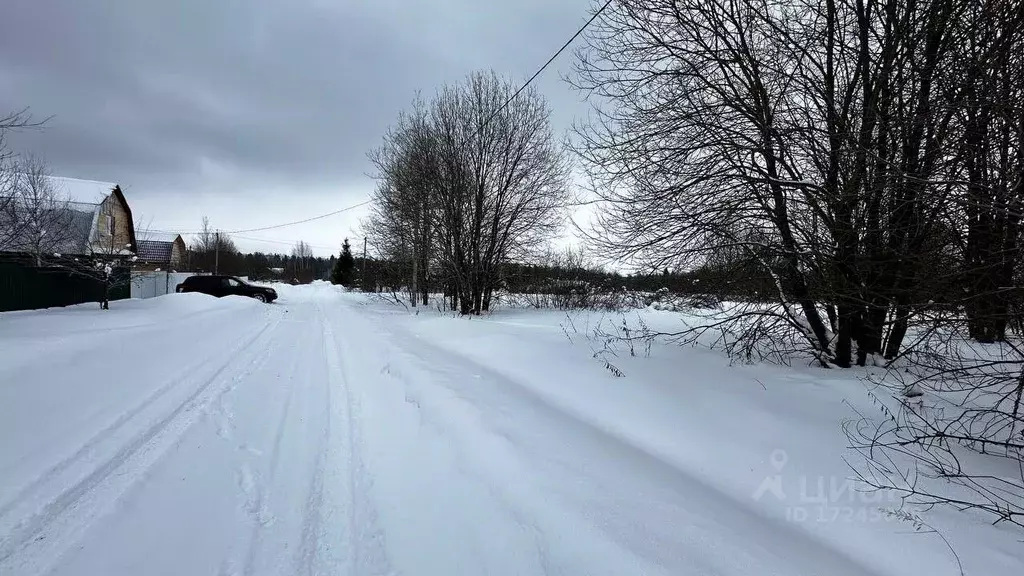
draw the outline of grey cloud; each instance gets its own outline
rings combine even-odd
[[[36,117],[54,116],[44,131],[16,134],[10,140],[16,147],[43,154],[58,174],[131,183],[138,194],[211,190],[206,168],[216,166],[222,179],[236,178],[242,188],[256,182],[267,182],[270,189],[292,182],[317,187],[365,182],[366,150],[375,145],[399,109],[406,107],[417,89],[429,94],[444,83],[459,80],[473,69],[491,68],[517,79],[524,79],[585,20],[589,0],[524,0],[519,2],[382,0],[29,0],[7,3],[0,18],[0,111],[30,106]],[[557,108],[556,124],[565,126],[579,107],[553,69],[538,84]]]

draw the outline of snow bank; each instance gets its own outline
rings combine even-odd
[[[129,299],[110,302],[110,310],[101,310],[96,302],[55,308],[0,313],[0,329],[2,334],[16,334],[21,338],[72,332],[82,330],[99,331],[158,325],[165,322],[178,320],[209,311],[255,308],[260,304],[251,299],[237,296],[218,298],[198,293],[175,293],[148,299]]]
[[[623,322],[635,328],[640,321],[657,330],[674,331],[693,318],[673,312],[648,309],[621,314],[507,309],[479,318],[460,318],[428,308],[395,315],[396,307],[359,295],[345,295],[379,311],[382,324],[392,338],[423,348],[422,363],[462,362],[477,374],[494,374],[510,400],[477,415],[498,436],[515,444],[533,442],[529,450],[516,451],[518,458],[527,458],[544,444],[557,444],[564,431],[545,433],[542,424],[534,424],[542,438],[524,439],[505,411],[523,418],[523,411],[511,408],[524,401],[543,413],[556,413],[601,436],[605,449],[634,455],[628,466],[665,466],[692,500],[680,505],[723,516],[745,515],[746,532],[703,534],[740,563],[750,550],[771,543],[779,533],[786,542],[775,542],[786,554],[835,554],[847,567],[827,571],[884,574],[958,573],[957,561],[938,534],[916,533],[913,522],[898,519],[900,514],[915,515],[950,541],[969,574],[1011,574],[1024,569],[1019,550],[1019,535],[1010,528],[990,526],[991,518],[947,509],[918,510],[902,504],[894,495],[864,492],[848,462],[858,464],[841,429],[842,422],[862,414],[881,416],[861,379],[865,370],[841,371],[760,364],[732,366],[720,351],[654,342],[649,351],[637,344],[634,356],[626,345],[609,345],[592,336],[597,326],[612,334]],[[629,504],[643,509],[630,513],[614,506],[588,510],[610,530],[621,530],[624,537],[634,538],[636,517],[655,518],[672,497],[662,495],[669,500]],[[770,567],[726,563],[704,567],[704,572],[729,574],[770,573]],[[456,397],[477,398],[472,385],[454,387]],[[416,400],[442,410],[450,405],[442,398]],[[583,475],[573,489],[586,491],[590,479]],[[592,499],[601,499],[601,490],[594,485]],[[605,364],[610,364],[623,376],[617,377]],[[685,533],[693,533],[693,527],[678,526]]]
[[[650,350],[617,345],[594,335],[639,321],[666,329],[680,322],[681,314],[646,309],[623,315],[517,310],[464,319],[429,308],[413,310],[321,283],[308,286],[277,285],[280,305],[267,306],[248,299],[176,295],[101,310],[66,310],[0,315],[0,574],[41,574],[560,574],[674,576],[678,574],[880,576],[960,573],[944,537],[958,553],[966,574],[1009,575],[1024,571],[1018,534],[970,513],[910,510],[941,533],[913,533],[913,525],[886,514],[900,503],[855,492],[839,422],[857,412],[874,413],[857,372],[757,365],[731,366],[720,352],[652,341]]]

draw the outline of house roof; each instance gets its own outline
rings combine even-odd
[[[146,240],[153,241],[169,242],[173,243],[178,241],[178,239],[182,238],[180,234],[169,232],[156,232],[144,229],[142,232],[145,236],[145,240],[140,240],[140,244]],[[184,239],[181,240],[184,244]]]
[[[129,227],[128,227],[130,243],[130,250],[133,252],[137,252],[137,243],[134,220],[131,209],[124,196],[120,186],[116,185],[115,186],[112,192],[114,197],[120,202],[128,218]]]
[[[57,221],[67,223],[67,232],[58,244],[52,248],[55,253],[79,254],[86,253],[90,242],[92,230],[99,212],[100,204],[93,205],[76,203],[69,203],[67,208],[58,209],[56,215]]]
[[[162,263],[169,263],[171,260],[174,242],[149,240],[139,241],[138,252],[138,259],[145,262]]]
[[[61,229],[60,238],[49,242],[47,252],[74,254],[84,254],[88,252],[94,230],[100,214],[102,202],[109,196],[113,195],[122,206],[129,218],[129,238],[132,252],[137,251],[135,233],[131,211],[118,185],[113,183],[54,176],[47,176],[49,180],[54,183],[54,196],[57,200],[56,207],[46,211],[45,221]],[[13,239],[7,251],[25,251],[31,244],[28,234],[23,233]]]
[[[49,176],[50,181],[54,182],[58,197],[66,198],[73,204],[83,206],[93,204],[97,206],[92,210],[98,214],[98,207],[107,197],[112,195],[121,205],[128,217],[130,250],[134,253],[138,250],[133,217],[130,207],[127,202],[119,185],[115,183],[56,176]]]
[[[71,202],[89,204],[99,204],[119,186],[114,183],[55,176],[50,176],[49,179],[54,185],[57,197],[66,198]]]
[[[45,250],[52,253],[85,254],[89,245],[93,226],[101,205],[75,202],[68,202],[57,207],[43,210],[39,215],[43,225],[51,229],[44,238]],[[4,249],[11,252],[32,251],[34,234],[26,227],[15,231],[15,235]],[[0,219],[11,215],[3,214]]]

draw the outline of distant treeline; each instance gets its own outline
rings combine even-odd
[[[709,294],[719,298],[747,301],[772,301],[774,284],[769,276],[757,273],[756,267],[746,271],[744,266],[709,266],[697,270],[681,272],[666,269],[656,273],[626,274],[594,268],[543,264],[507,263],[502,265],[498,274],[497,290],[517,294],[561,294],[571,292],[611,293],[615,291],[654,292],[665,289],[674,294],[686,295]],[[362,258],[356,258],[357,285],[365,292],[395,292],[408,290],[410,262],[388,261],[369,258],[364,266]],[[443,277],[433,276],[429,273],[420,277],[420,289],[425,292],[450,294],[451,288]]]
[[[219,273],[247,277],[253,280],[276,280],[288,282],[308,283],[318,279],[327,280],[337,258],[334,254],[330,258],[307,256],[295,256],[262,252],[244,253],[228,250],[221,251],[219,255],[209,251],[201,252],[194,250],[188,250],[187,255],[187,270],[195,272],[212,272],[216,269]]]

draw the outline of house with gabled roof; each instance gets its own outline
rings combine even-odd
[[[168,237],[158,237],[154,236],[138,241],[137,259],[134,268],[138,270],[156,271],[157,270],[170,272],[182,270],[185,262],[186,244],[180,235],[175,235]]]
[[[131,209],[118,184],[53,176],[46,176],[52,188],[52,197],[47,198],[44,205],[20,206],[25,201],[19,199],[14,205],[15,210],[36,210],[35,220],[44,222],[54,230],[46,230],[45,252],[49,255],[58,254],[66,256],[134,256],[137,250],[135,229]],[[0,250],[9,253],[31,253],[39,250],[39,233],[33,231],[32,226],[21,226]]]
[[[81,234],[78,239],[82,248],[81,254],[92,255],[126,256],[137,253],[136,233],[131,209],[119,185],[114,183],[56,177],[51,177],[59,195],[65,195],[69,200],[69,206],[74,210],[89,215],[91,219],[87,234]]]
[[[26,194],[24,186],[13,196],[5,197],[0,212],[0,284],[0,311],[19,310],[92,302],[106,306],[107,301],[130,297],[130,263],[136,259],[137,243],[131,208],[118,184],[51,176],[41,176],[48,185],[44,193],[39,193],[41,186],[33,185],[33,193]],[[17,173],[14,178],[29,177]]]

